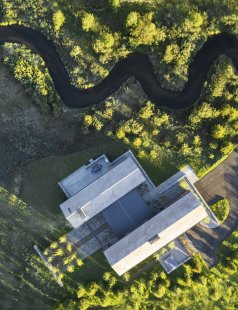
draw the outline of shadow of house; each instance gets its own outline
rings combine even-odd
[[[216,253],[217,249],[227,236],[231,234],[238,226],[238,151],[236,148],[227,159],[212,171],[197,182],[196,186],[203,196],[206,201],[210,204],[213,203],[220,198],[226,198],[230,204],[230,211],[228,217],[220,226],[214,229],[209,229],[199,226],[192,229],[188,234],[191,239],[209,265],[212,266],[217,263]]]

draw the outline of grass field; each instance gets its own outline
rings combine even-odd
[[[90,158],[95,157],[102,153],[106,153],[110,159],[114,159],[128,149],[127,145],[109,138],[99,133],[93,133],[81,137],[76,146],[66,151],[82,150],[68,155],[57,155],[34,161],[23,168],[23,180],[20,199],[3,189],[0,192],[0,309],[29,309],[30,304],[32,309],[46,309],[51,308],[52,304],[70,297],[75,292],[72,288],[83,282],[95,281],[101,279],[104,272],[110,269],[101,251],[86,260],[83,267],[78,269],[70,277],[66,277],[66,286],[62,290],[57,284],[47,269],[33,250],[33,245],[38,244],[41,249],[48,246],[52,241],[56,240],[66,232],[72,229],[65,219],[59,207],[59,203],[65,200],[65,196],[56,183],[73,171],[86,163]],[[144,160],[139,161],[153,180],[157,184],[165,179],[176,171],[176,167],[165,159],[163,163],[154,163]],[[27,103],[22,102],[21,106],[24,113],[24,123],[27,127],[37,113],[37,109],[29,108],[28,97],[24,98]],[[6,115],[16,115],[19,123],[21,119],[17,110],[13,113],[10,107],[15,107],[13,98],[11,104],[3,105],[9,93],[2,97],[2,110],[9,108]],[[45,122],[40,122],[34,127],[36,131],[40,128],[46,126]],[[9,130],[15,130],[15,127],[20,126],[16,121]],[[23,90],[19,89],[18,97]],[[33,134],[32,139],[38,141]],[[59,136],[63,133],[57,130]],[[70,290],[67,283],[72,285]],[[29,146],[33,143],[28,140]],[[5,83],[1,88],[6,88]],[[65,138],[71,139],[70,135]],[[25,139],[29,139],[28,134]]]
[[[45,267],[35,254],[33,247],[34,243],[46,242],[59,233],[52,218],[42,212],[38,212],[24,203],[15,196],[0,187],[0,251],[0,309],[29,309],[29,304],[34,309],[45,309],[61,295],[63,296],[64,292],[58,288],[55,282],[45,268]]]
[[[81,151],[70,154],[47,157],[28,164],[23,170],[22,178],[21,199],[27,203],[24,203],[6,191],[1,190],[0,201],[0,219],[1,223],[0,230],[1,241],[0,260],[1,267],[0,298],[0,308],[7,309],[28,309],[29,303],[32,309],[52,309],[52,305],[56,302],[62,302],[75,296],[77,287],[80,283],[85,284],[89,282],[99,282],[106,271],[112,271],[101,250],[85,260],[83,266],[76,269],[74,273],[66,275],[63,288],[59,287],[41,260],[34,252],[32,246],[36,243],[42,249],[73,228],[67,223],[58,205],[66,198],[56,183],[91,159],[105,152],[112,160],[127,150],[129,146],[113,140],[106,140],[109,141],[95,146],[86,147]],[[165,156],[163,162],[155,163],[144,160],[140,161],[145,170],[157,185],[177,171],[176,165],[170,162]],[[171,276],[171,280],[181,274],[180,269]],[[153,270],[161,270],[160,264],[155,264]],[[121,286],[127,285],[122,278],[118,280]],[[148,262],[146,261],[141,268],[145,267]],[[133,273],[140,270],[136,267]],[[150,273],[145,271],[144,276]]]
[[[32,163],[25,167],[23,174],[23,181],[21,197],[23,201],[25,201],[38,211],[42,210],[58,216],[61,212],[58,205],[65,199],[65,195],[59,187],[57,183],[62,179],[86,163],[87,163],[90,158],[94,158],[103,153],[108,155],[109,159],[113,160],[128,149],[126,145],[117,141],[112,140],[112,141],[74,153],[67,155],[53,156],[32,162]],[[177,171],[176,166],[165,161],[159,165],[146,160],[139,160],[145,170],[155,183],[158,184]]]
[[[21,191],[21,199],[26,202],[39,212],[48,215],[52,220],[62,235],[72,229],[65,219],[59,207],[60,203],[65,200],[65,196],[57,184],[59,181],[78,168],[88,162],[89,158],[94,158],[103,153],[106,153],[108,157],[112,160],[124,152],[129,148],[126,145],[116,141],[113,140],[93,147],[90,147],[81,151],[67,155],[53,156],[41,159],[33,162],[25,167],[22,175],[23,179]],[[94,281],[100,279],[105,271],[109,270],[109,266],[103,254],[99,251],[84,261],[84,266],[76,270],[69,278],[66,275],[66,282],[70,282],[75,279],[78,282],[84,282]],[[141,160],[141,164],[152,179],[157,185],[176,171],[176,167],[167,162],[163,162],[162,167],[145,160]],[[42,245],[47,245],[43,240]]]

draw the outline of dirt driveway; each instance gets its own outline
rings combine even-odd
[[[238,222],[238,148],[236,148],[230,156],[225,161],[195,184],[197,188],[208,204],[210,204],[221,198],[225,198],[229,201],[231,208],[229,216],[222,225],[214,229],[206,229],[203,227],[198,225],[188,232],[189,237],[195,246],[201,253],[209,265],[212,266],[217,263],[216,256],[216,251],[221,242],[237,228]]]

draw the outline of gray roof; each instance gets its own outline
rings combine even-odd
[[[120,275],[126,272],[145,259],[194,226],[207,216],[206,212],[200,201],[190,192],[160,213],[156,215],[109,248],[103,252],[114,270]]]
[[[152,212],[143,199],[137,189],[134,189],[122,197],[107,208],[103,211],[103,215],[109,225],[118,238],[122,238],[127,234],[138,227],[147,220],[152,217],[153,213]]]
[[[130,157],[129,157],[98,178],[62,204],[60,206],[65,216],[74,227],[77,227],[94,216],[135,188],[146,180],[144,175],[134,160]]]
[[[59,185],[66,195],[69,198],[73,196],[98,178],[112,168],[109,161],[106,155],[103,154],[95,160],[91,160],[91,161],[87,166],[85,165],[81,167],[75,171],[58,183]],[[93,170],[93,169],[96,165],[101,167],[100,168],[96,173]]]

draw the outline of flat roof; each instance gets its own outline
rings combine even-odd
[[[197,224],[207,216],[207,213],[200,201],[190,192],[181,198],[163,211],[156,215],[103,252],[112,267],[120,276],[151,255]]]
[[[136,163],[130,156],[123,161],[101,176],[63,203],[60,206],[65,216],[74,227],[77,227],[81,224],[97,214],[126,194],[138,186],[145,181],[145,177]]]
[[[69,198],[73,196],[98,178],[109,170],[111,169],[110,163],[106,155],[102,155],[95,160],[94,160],[90,163],[81,167],[75,171],[58,183],[59,185],[66,195]],[[98,166],[98,169],[94,169],[97,168]]]
[[[152,216],[152,213],[149,208],[136,189],[134,189],[124,196],[115,202],[110,206],[103,211],[103,215],[115,234],[120,238],[127,234],[138,227]]]

